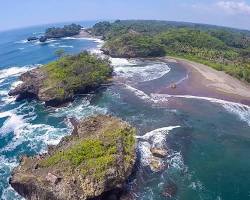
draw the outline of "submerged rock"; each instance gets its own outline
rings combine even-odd
[[[75,94],[86,93],[97,88],[102,84],[107,82],[112,72],[112,68],[108,60],[102,59],[96,56],[88,54],[87,51],[74,56],[67,56],[63,57],[56,61],[48,64],[42,67],[32,70],[21,75],[20,79],[23,83],[19,85],[8,93],[12,96],[17,96],[17,100],[28,99],[37,99],[41,101],[44,101],[46,105],[51,106],[57,106],[68,102],[72,100]]]
[[[120,192],[123,189],[125,182],[131,174],[135,161],[135,129],[125,122],[113,117],[100,115],[96,117],[91,117],[79,122],[77,126],[77,134],[65,137],[57,146],[49,148],[49,152],[38,159],[37,157],[22,159],[21,163],[13,172],[10,181],[11,186],[22,196],[29,200],[46,200],[50,199],[55,200],[76,200],[80,199],[83,200],[96,198],[101,199],[119,199]]]
[[[176,196],[177,192],[177,188],[178,189],[176,185],[177,184],[175,184],[171,182],[172,183],[168,183],[165,187],[165,189],[162,194],[164,196],[167,198],[171,198],[175,196]]]

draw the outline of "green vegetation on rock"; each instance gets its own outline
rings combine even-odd
[[[97,87],[99,85],[107,80],[110,75],[112,71],[108,59],[102,59],[90,54],[86,52],[84,52],[77,55],[71,56],[65,56],[54,62],[48,64],[41,68],[49,77],[44,81],[44,87],[49,88],[48,92],[52,94],[58,98],[66,98],[70,96],[79,91],[82,91]]]
[[[244,81],[250,82],[250,31],[210,25],[196,24],[192,23],[143,20],[118,20],[112,23],[99,23],[94,26],[92,32],[97,35],[102,35],[106,42],[106,43],[103,49],[105,53],[118,57],[147,57],[167,55],[184,58],[205,64],[219,70],[221,70],[235,77]]]
[[[155,38],[134,33],[129,33],[122,35],[122,36],[111,39],[106,42],[103,48],[103,51],[110,55],[114,57],[148,57],[163,56],[165,53],[163,46],[159,43],[161,42]]]
[[[34,98],[45,102],[47,105],[56,106],[66,102],[72,100],[75,94],[81,94],[89,92],[97,88],[102,84],[107,82],[111,76],[112,72],[112,68],[108,59],[104,59],[100,58],[95,55],[92,55],[87,52],[83,52],[77,55],[67,55],[62,57],[55,61],[36,69],[29,71],[25,73],[21,76],[22,84],[16,88],[10,91],[9,95],[18,95],[18,99]]]
[[[65,25],[65,26],[61,28],[51,27],[53,28],[48,28],[45,33],[45,37],[48,38],[57,38],[68,37],[76,35],[80,33],[81,27],[81,26],[76,24],[72,24],[70,25]]]
[[[39,156],[31,157],[23,157],[19,166],[13,170],[13,175],[10,181],[11,186],[20,194],[27,199],[59,199],[63,200],[74,199],[83,199],[81,200],[97,199],[107,192],[117,190],[121,191],[123,187],[133,171],[136,158],[135,143],[136,130],[127,123],[115,117],[103,115],[98,115],[81,120],[74,124],[74,130],[71,135],[64,137],[57,146],[50,146],[48,153]]]
[[[107,168],[114,167],[117,163],[117,159],[121,159],[116,155],[123,156],[123,165],[129,166],[134,159],[135,135],[135,129],[130,127],[110,127],[99,134],[97,138],[90,137],[80,140],[77,138],[72,138],[75,145],[71,145],[70,147],[60,151],[55,152],[54,154],[45,159],[41,161],[40,165],[43,167],[53,167],[58,165],[62,166],[66,170],[72,170],[79,169],[83,175],[93,176],[98,179],[103,178],[107,172]],[[122,151],[124,155],[119,155]]]

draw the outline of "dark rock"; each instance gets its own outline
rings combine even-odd
[[[29,41],[33,41],[38,40],[38,38],[34,36],[30,36],[32,37],[28,37],[27,40]]]
[[[24,82],[9,92],[9,95],[12,96],[17,96],[17,100],[30,99],[31,99],[39,97],[39,89],[42,85],[43,80],[47,77],[45,73],[43,72],[38,68],[27,72],[21,75],[20,80]]]
[[[39,39],[40,42],[46,42],[48,38],[45,36],[41,36]]]
[[[176,89],[177,87],[178,86],[174,83],[173,84],[172,83],[170,87],[172,88],[170,89]]]

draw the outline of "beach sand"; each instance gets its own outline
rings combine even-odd
[[[229,101],[250,105],[250,84],[245,83],[221,71],[218,71],[212,68],[205,65],[194,62],[184,59],[169,57],[167,57],[163,60],[169,63],[177,63],[186,69],[188,77],[181,82],[176,84],[176,88],[166,87],[161,90],[161,93],[164,93],[172,95],[188,95],[208,97],[216,98]]]

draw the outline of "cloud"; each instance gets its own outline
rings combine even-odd
[[[230,14],[245,14],[250,15],[250,5],[248,4],[244,1],[220,1],[216,3],[216,6],[220,8],[221,9],[222,9]]]

